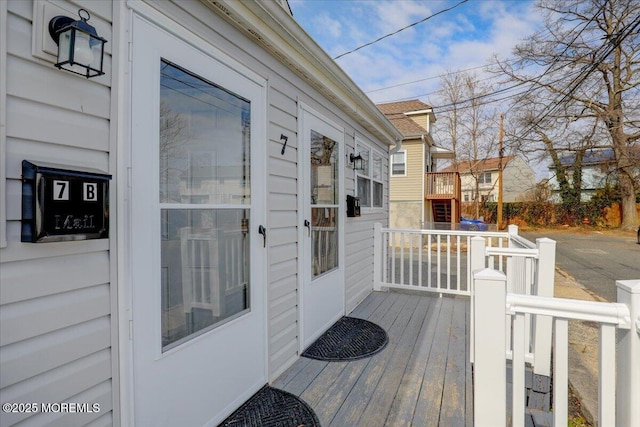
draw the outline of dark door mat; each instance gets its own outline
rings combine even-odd
[[[302,353],[302,356],[313,359],[328,361],[342,361],[355,360],[371,356],[379,352],[384,349],[388,342],[388,337],[386,331],[379,326],[366,320],[350,317],[342,317]]]
[[[313,410],[303,400],[288,392],[265,385],[245,403],[217,427],[320,427],[319,421]]]

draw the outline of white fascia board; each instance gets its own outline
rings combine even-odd
[[[427,114],[429,118],[429,123],[435,123],[436,121],[435,112],[434,114],[433,109],[425,109],[423,110],[419,110],[407,112],[403,113],[407,116],[416,115],[422,115]]]
[[[285,65],[342,108],[352,118],[369,129],[387,144],[394,145],[403,136],[397,129],[353,81],[335,62],[299,25],[277,2],[268,1],[202,0],[214,6],[213,10],[219,11],[221,16],[229,21],[252,38],[258,40]]]

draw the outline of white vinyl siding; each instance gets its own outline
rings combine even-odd
[[[43,425],[54,421],[61,425],[97,423],[108,424],[112,422],[114,403],[113,374],[117,349],[113,340],[117,319],[114,315],[114,291],[110,271],[114,260],[108,239],[73,242],[43,243],[21,243],[21,160],[49,163],[72,169],[97,169],[109,174],[111,127],[110,58],[105,61],[106,77],[90,80],[56,69],[52,63],[33,56],[31,44],[35,12],[43,2],[2,2],[8,13],[0,31],[7,31],[6,82],[6,105],[1,106],[6,118],[6,143],[0,156],[6,164],[6,179],[0,185],[6,185],[6,247],[0,249],[0,350],[2,402],[86,402],[100,404],[100,412],[80,414],[2,414],[3,426],[25,421],[33,425]],[[100,3],[96,14],[90,3],[85,5],[95,21],[101,21],[101,28],[111,28],[111,3]],[[73,16],[79,7],[65,2],[62,6]],[[113,197],[110,206],[112,212],[117,211]],[[110,33],[100,33],[109,40],[114,41]]]
[[[0,71],[0,159],[6,159],[6,73]],[[0,248],[6,247],[6,229],[7,205],[4,201],[6,200],[6,165],[5,161],[0,161],[0,199],[4,202],[0,208]],[[7,23],[7,1],[0,2],[0,70],[4,70],[6,66],[7,54],[7,38],[8,34]]]

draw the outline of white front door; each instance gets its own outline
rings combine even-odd
[[[304,349],[344,314],[345,306],[344,270],[342,248],[343,233],[342,172],[344,152],[344,130],[306,108],[301,108],[300,116],[301,126],[300,136],[302,155],[302,179],[303,247],[302,332]]]
[[[264,156],[266,96],[264,83],[250,72],[226,64],[233,62],[205,52],[136,17],[133,26],[131,146],[131,236],[130,251],[134,414],[136,426],[191,426],[216,425],[266,382],[265,276],[263,238],[258,232],[265,220],[264,197]]]

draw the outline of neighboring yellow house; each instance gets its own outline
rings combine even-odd
[[[425,174],[435,171],[436,158],[449,158],[453,157],[453,152],[436,146],[430,133],[432,126],[436,121],[432,107],[418,100],[410,100],[376,105],[402,134],[403,138],[400,148],[391,153],[390,160],[389,219],[391,228],[422,228],[423,223],[432,221],[432,214],[429,203],[425,198]]]

